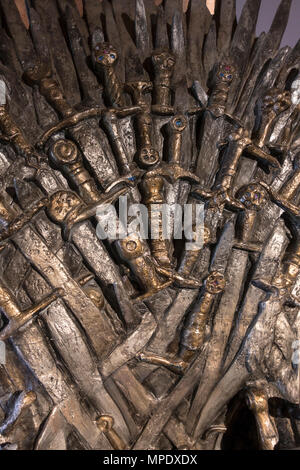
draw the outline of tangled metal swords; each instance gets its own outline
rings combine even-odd
[[[256,319],[251,326],[251,330],[236,356],[221,379],[212,391],[201,411],[199,420],[194,431],[195,436],[202,436],[208,426],[218,415],[227,401],[229,395],[236,393],[248,384],[261,379],[261,358],[271,341],[271,335],[274,330],[278,316],[286,304],[299,307],[299,301],[293,294],[294,287],[300,272],[300,239],[298,235],[291,252],[287,253],[275,276],[271,282],[265,279],[256,279],[252,281],[255,286],[265,291],[268,295],[265,301],[261,303]],[[266,423],[261,426],[261,416],[257,416],[260,427],[260,439],[263,445],[270,446],[276,444],[276,436],[268,418]],[[268,403],[265,399],[260,404],[264,409],[254,408],[255,414],[263,412],[265,418],[268,413]],[[272,371],[269,371],[271,381]]]
[[[141,181],[142,193],[142,202],[144,202],[150,215],[150,231],[152,236],[152,227],[158,231],[158,236],[150,239],[151,252],[160,267],[160,273],[172,276],[179,287],[200,287],[201,283],[186,273],[178,273],[172,270],[173,266],[172,254],[173,248],[170,241],[166,236],[166,229],[164,232],[163,208],[166,201],[164,196],[165,190],[165,181],[173,183],[179,180],[186,180],[190,182],[199,183],[199,179],[192,173],[180,166],[181,147],[182,139],[182,133],[185,129],[187,124],[185,117],[181,115],[177,115],[170,121],[169,126],[171,135],[169,151],[171,155],[169,163],[162,162],[157,155],[140,154],[138,161],[139,166],[146,169]]]
[[[54,109],[63,119],[44,133],[37,145],[42,148],[53,134],[65,129],[73,127],[81,122],[94,117],[101,117],[106,108],[94,107],[83,111],[77,112],[68,104],[63,94],[57,81],[53,76],[50,65],[43,62],[39,62],[33,67],[27,68],[24,74],[24,79],[32,86],[37,86],[40,92]],[[125,117],[134,114],[140,110],[140,107],[119,108],[113,110],[116,116],[120,117]]]
[[[0,340],[4,341],[12,336],[17,333],[19,329],[23,327],[35,317],[40,311],[45,309],[53,302],[63,295],[64,293],[63,289],[56,289],[53,293],[42,300],[34,306],[22,312],[19,308],[15,300],[9,290],[3,286],[0,286],[0,302],[1,308],[5,316],[9,322],[5,327],[0,330]]]
[[[239,161],[245,150],[250,148],[252,153],[253,145],[247,130],[241,128],[235,133],[230,135],[228,141],[224,155],[222,159],[221,166],[212,190],[205,193],[201,190],[197,189],[193,190],[193,194],[209,198],[211,198],[210,206],[213,207],[223,206],[227,205],[229,209],[243,209],[242,204],[237,201],[231,193],[235,176],[237,171]],[[250,155],[277,169],[280,169],[280,164],[275,158],[268,154],[261,154],[260,151],[256,152],[256,146],[252,154]]]
[[[204,284],[204,289],[199,299],[194,306],[186,321],[181,334],[179,353],[178,357],[174,358],[163,357],[150,352],[142,352],[138,354],[137,358],[142,361],[153,364],[164,366],[177,373],[183,373],[192,361],[195,355],[201,348],[204,342],[205,336],[205,329],[212,306],[215,299],[225,289],[225,280],[224,275],[218,272],[211,272]]]
[[[195,189],[194,194],[208,198],[212,198],[211,206],[222,205],[226,205],[231,209],[241,209],[241,205],[236,201],[231,192],[240,159],[244,155],[255,159],[278,170],[280,167],[278,160],[265,150],[276,118],[287,109],[291,104],[291,96],[289,91],[281,92],[272,89],[266,94],[262,100],[259,125],[257,130],[254,134],[252,140],[248,130],[241,127],[234,133],[229,136],[225,152],[222,158],[221,165],[211,192],[209,191],[205,192]]]
[[[28,166],[36,169],[37,170],[41,169],[40,164],[41,160],[45,159],[45,157],[36,151],[33,146],[29,144],[24,135],[21,129],[20,129],[12,118],[9,112],[9,104],[0,104],[0,128],[2,133],[0,136],[0,140],[4,140],[4,142],[11,143],[15,147],[16,151],[20,153],[25,159]]]
[[[296,196],[300,185],[300,152],[295,156],[293,164],[294,166],[294,171],[292,175],[286,182],[282,187],[279,192],[273,191],[270,186],[265,183],[260,183],[265,187],[268,192],[270,196],[272,201],[280,207],[294,219],[298,218],[300,215],[300,211],[298,206],[294,202]]]

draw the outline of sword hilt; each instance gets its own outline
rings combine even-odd
[[[35,66],[27,69],[24,73],[24,78],[27,83],[31,86],[37,86],[41,94],[53,108],[61,117],[65,118],[74,114],[74,110],[68,103],[61,90],[60,86],[57,81],[52,74],[51,66],[49,63],[41,62],[37,62]]]

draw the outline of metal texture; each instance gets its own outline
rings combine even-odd
[[[146,0],[110,1],[83,0],[83,17],[72,0],[29,0],[29,30],[25,26],[13,1],[0,0],[2,19],[0,57],[0,339],[5,345],[5,361],[0,361],[0,449],[60,449],[149,450],[286,449],[299,447],[300,252],[299,87],[300,47],[279,49],[292,1],[282,0],[269,32],[254,37],[261,0],[247,0],[237,23],[234,0],[218,0],[213,17],[202,0],[190,0],[187,12],[179,10],[181,2],[166,1],[157,6]],[[186,204],[204,211],[201,244],[192,230],[179,240],[171,230],[165,237],[162,207],[167,204],[184,209]],[[128,222],[129,231],[123,238],[101,237],[108,219],[96,209],[108,203],[114,206],[119,235]],[[132,205],[141,203],[148,213],[148,239],[143,239],[141,225],[133,223]],[[183,217],[175,211],[168,222],[169,230]],[[121,196],[128,201],[125,208],[116,202]]]

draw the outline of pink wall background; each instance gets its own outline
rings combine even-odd
[[[287,30],[283,38],[282,45],[283,46],[287,45],[294,46],[300,38],[300,0],[293,0],[293,2]],[[280,0],[262,0],[261,5],[257,28],[257,35],[264,31],[268,31],[277,8],[280,3]],[[240,14],[243,6],[246,0],[237,0],[237,12],[238,18]]]

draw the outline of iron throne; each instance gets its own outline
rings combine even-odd
[[[82,17],[72,0],[32,0],[28,1],[29,29],[25,27],[12,0],[1,0],[0,81],[1,178],[0,289],[1,320],[0,413],[0,444],[2,449],[286,449],[300,446],[299,401],[300,211],[298,201],[300,182],[300,77],[300,46],[280,48],[292,1],[282,0],[269,32],[254,36],[261,0],[247,0],[237,24],[234,0],[218,0],[215,15],[211,16],[204,0],[192,0],[185,14],[179,0],[167,0],[157,8],[151,0],[84,0]],[[121,194],[130,204],[144,203],[158,229],[158,237],[143,240],[137,226],[121,239],[101,238],[106,221],[96,208],[102,203],[115,204],[121,224],[124,215],[117,202]],[[161,204],[204,207],[203,243],[192,245],[193,235],[183,240],[163,237]]]

